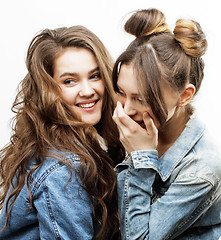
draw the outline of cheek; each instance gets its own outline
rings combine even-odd
[[[145,107],[145,112],[147,112],[149,114],[153,121],[156,127],[159,128],[160,125],[159,124],[157,120],[157,119],[153,113],[153,112],[150,106],[149,105]]]
[[[140,105],[139,108],[137,108],[140,115],[143,117],[143,115],[146,111],[151,117],[152,118],[154,118],[154,116],[150,107],[145,107],[147,106]]]
[[[99,97],[103,97],[105,93],[105,86],[103,80],[96,82],[94,89],[96,89],[96,92],[101,96]]]
[[[143,112],[147,112],[152,118],[156,118],[155,117],[151,108],[148,104],[147,106],[143,106],[140,108],[144,111]],[[144,109],[145,109],[146,110],[144,110]]]
[[[77,93],[75,89],[71,88],[65,88],[61,89],[61,98],[64,102],[65,103],[71,105],[75,104]]]
[[[125,97],[124,97],[119,94],[117,94],[117,101],[119,101],[124,107],[125,101]]]

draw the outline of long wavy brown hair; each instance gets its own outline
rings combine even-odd
[[[1,180],[0,205],[1,209],[5,201],[6,206],[6,227],[15,201],[24,185],[27,184],[29,189],[29,180],[35,169],[39,167],[46,158],[48,154],[48,149],[52,149],[73,152],[79,155],[80,159],[80,166],[77,172],[81,179],[82,183],[81,187],[85,189],[91,197],[97,200],[94,212],[94,218],[101,223],[101,229],[93,239],[107,239],[107,236],[111,236],[110,239],[115,239],[118,234],[119,226],[119,220],[117,207],[116,178],[113,168],[116,164],[122,160],[124,156],[123,148],[118,139],[118,132],[115,124],[112,119],[112,115],[114,107],[114,91],[111,82],[111,76],[113,64],[112,60],[107,50],[97,36],[83,26],[75,26],[68,28],[60,28],[53,30],[44,30],[35,37],[30,44],[27,55],[26,62],[28,73],[19,86],[19,91],[13,104],[12,110],[16,113],[13,122],[13,133],[10,143],[0,151],[1,167],[0,176]],[[55,59],[66,47],[84,48],[89,50],[94,54],[103,80],[105,84],[105,100],[103,106],[103,111],[101,120],[95,127],[79,121],[75,114],[68,105],[63,102],[60,97],[60,89],[53,77]],[[108,148],[108,153],[101,148],[97,138],[98,133],[103,137],[104,141]],[[29,172],[25,171],[29,160],[34,157],[37,164]],[[60,157],[59,161],[63,162],[70,170],[74,167],[71,162]],[[13,186],[13,192],[9,191],[10,186]],[[32,200],[29,191],[30,201]]]

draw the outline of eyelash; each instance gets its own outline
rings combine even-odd
[[[138,102],[142,104],[144,104],[144,101],[140,98],[135,97],[134,99],[133,97],[133,100]],[[119,90],[117,90],[117,93],[122,96],[125,97],[125,94]]]
[[[118,89],[117,92],[119,95],[124,96],[125,94]]]
[[[72,83],[73,81],[73,83],[78,82],[76,80],[72,79],[66,79],[65,81],[64,79],[64,84],[68,84],[67,85]]]
[[[101,79],[101,75],[99,71],[98,73],[96,73],[90,76],[90,79],[95,79],[93,78],[100,79]]]
[[[88,78],[91,79],[101,79],[101,74],[100,73],[96,73],[92,75]],[[66,79],[65,81],[64,79],[64,84],[68,84],[66,85],[71,84],[71,82],[75,83],[78,81],[74,79]]]
[[[135,100],[142,104],[145,102],[140,98],[136,98]]]

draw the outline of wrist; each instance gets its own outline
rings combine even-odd
[[[134,168],[138,169],[139,168],[150,168],[150,166],[157,166],[158,164],[158,151],[154,149],[150,150],[140,150],[132,151],[131,153],[131,157],[134,167]]]

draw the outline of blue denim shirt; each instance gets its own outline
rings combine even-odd
[[[93,220],[93,205],[86,191],[79,187],[80,180],[72,169],[72,177],[67,185],[66,184],[70,177],[70,173],[67,167],[53,157],[48,157],[44,163],[39,168],[34,171],[30,185],[30,190],[33,201],[33,206],[30,205],[29,197],[27,188],[27,184],[25,184],[16,200],[11,213],[7,227],[0,235],[0,239],[21,240],[29,240],[42,239],[46,240],[59,239],[74,239],[85,240],[92,239],[99,226]],[[72,161],[76,168],[79,164],[79,158],[77,155],[69,153],[62,153]],[[0,217],[0,227],[3,228],[5,221],[5,208],[3,208]]]
[[[165,153],[159,160],[158,154],[156,150],[144,151],[136,151],[132,152],[130,161],[124,162],[117,166],[118,176],[118,186],[119,204],[121,215],[121,229],[122,239],[135,240],[133,239],[167,240],[177,239],[182,240],[218,240],[221,235],[221,157],[217,147],[209,140],[211,139],[205,130],[204,125],[199,122],[196,117],[190,119],[181,135],[176,141]]]

